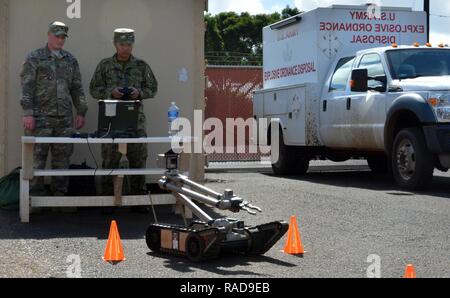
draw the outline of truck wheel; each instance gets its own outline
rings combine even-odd
[[[278,160],[274,163],[272,163],[272,168],[275,175],[285,176],[296,175],[302,175],[306,174],[309,168],[310,159],[301,155],[298,148],[285,145],[283,135],[280,129],[279,138],[279,155]],[[274,150],[274,142],[272,142],[272,150]]]
[[[410,190],[418,190],[426,188],[432,181],[435,162],[433,154],[428,151],[423,133],[417,128],[411,128],[409,129],[405,129],[399,132],[395,139],[392,154],[392,163],[393,175],[398,184],[403,188]]]
[[[368,165],[372,172],[380,174],[383,174],[391,172],[391,169],[389,161],[387,157],[383,156],[371,156],[367,158]]]

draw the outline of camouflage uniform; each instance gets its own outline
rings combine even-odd
[[[22,88],[21,104],[25,116],[34,116],[36,123],[34,132],[25,131],[25,134],[40,137],[68,137],[74,133],[73,125],[72,102],[75,107],[78,115],[85,116],[88,108],[82,85],[80,70],[77,60],[69,52],[61,50],[58,57],[51,52],[47,45],[30,53],[25,61],[20,75]],[[49,150],[51,150],[52,158],[52,168],[59,169],[69,169],[70,159],[73,152],[73,145],[63,144],[36,144],[34,152],[34,169],[45,169]],[[66,193],[68,185],[68,179],[64,177],[52,177],[52,191]],[[44,191],[44,181],[42,176],[34,179],[32,183],[32,193],[40,193]],[[67,27],[51,26],[50,31],[56,35],[67,34]]]
[[[112,91],[116,88],[133,87],[141,91],[138,100],[142,100],[155,97],[157,90],[157,81],[149,65],[144,61],[132,56],[128,62],[124,63],[118,62],[116,53],[113,57],[102,60],[97,67],[90,85],[90,92],[93,98],[100,100],[112,99]],[[147,144],[129,144],[127,152],[130,168],[144,168],[148,157],[147,148]],[[104,169],[114,169],[119,167],[121,155],[118,151],[118,145],[102,145],[102,155],[103,161],[102,165]],[[138,194],[144,189],[145,177],[141,176],[132,176],[130,184],[132,193]],[[132,30],[126,31],[122,33],[116,30],[114,42],[121,42],[134,43],[134,34]],[[139,112],[138,127],[138,137],[146,137],[146,118],[142,105]],[[103,177],[102,184],[102,189],[104,194],[113,194],[113,186],[112,177]]]

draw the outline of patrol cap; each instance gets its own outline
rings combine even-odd
[[[61,22],[57,21],[53,22],[49,25],[49,32],[50,32],[56,36],[64,35],[64,36],[68,37],[68,33],[69,29],[67,25]]]
[[[135,40],[135,32],[133,29],[123,28],[119,28],[114,31],[114,43],[125,43],[134,44]]]

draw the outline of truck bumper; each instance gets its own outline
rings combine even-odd
[[[427,143],[428,148],[432,153],[437,154],[450,154],[450,124],[437,124],[423,127],[424,132]]]

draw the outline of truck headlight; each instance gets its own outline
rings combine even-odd
[[[434,111],[437,117],[439,122],[450,122],[450,94],[444,95],[437,95],[437,94],[429,97],[428,102],[433,108]]]

